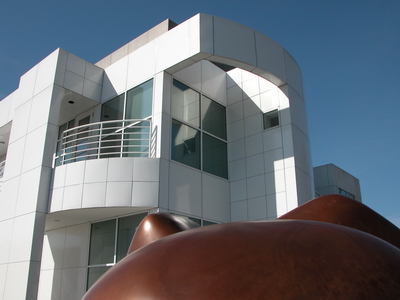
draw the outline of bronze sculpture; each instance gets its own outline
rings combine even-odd
[[[150,215],[144,219],[133,239],[129,255],[108,271],[84,296],[84,300],[121,299],[400,299],[400,230],[385,219],[362,204],[337,194],[314,199],[274,221],[238,222],[215,225],[192,229],[195,225],[167,214]]]

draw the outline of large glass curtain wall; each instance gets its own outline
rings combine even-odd
[[[171,158],[176,161],[204,171],[228,179],[227,146],[226,108],[220,104],[194,90],[174,79],[173,82],[171,107],[172,125]]]
[[[148,121],[129,122],[124,122],[120,120],[150,120],[152,112],[153,80],[150,80],[130,90],[123,94],[118,96],[103,104],[101,115],[101,121],[110,121],[115,120],[121,122],[111,122],[104,125],[107,129],[103,131],[104,135],[102,143],[101,157],[118,157],[122,150],[123,156],[148,156],[149,150],[150,130]],[[123,127],[122,131],[119,129]]]

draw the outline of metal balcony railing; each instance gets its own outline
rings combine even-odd
[[[84,160],[115,157],[148,157],[152,156],[151,149],[154,149],[155,139],[152,135],[151,126],[151,120],[127,120],[107,121],[87,124],[69,129],[63,132],[57,143],[57,151],[55,159],[55,166]]]
[[[2,179],[4,174],[5,160],[1,162],[0,163],[0,182]]]

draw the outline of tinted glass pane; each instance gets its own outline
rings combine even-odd
[[[228,178],[227,151],[227,147],[226,143],[217,139],[206,134],[203,134],[203,171],[225,178]]]
[[[151,116],[152,112],[152,108],[153,80],[150,80],[134,88],[127,92],[127,99],[125,119],[142,119]]]
[[[89,252],[89,265],[93,265],[110,263],[114,262],[115,236],[116,224],[116,220],[110,220],[102,222],[93,223],[91,227],[90,254]]]
[[[268,112],[263,115],[264,130],[265,129],[266,129],[274,127],[279,125],[279,119],[278,110],[273,110],[275,111]]]
[[[226,121],[226,108],[214,101],[206,97],[202,96],[202,129],[214,135],[226,140],[227,136]]]
[[[145,216],[147,216],[147,213],[138,214],[118,219],[118,230],[117,253],[117,261],[118,261],[125,257],[127,253],[129,247],[134,234],[138,226]]]
[[[183,121],[196,127],[200,127],[200,94],[181,83],[175,80],[174,79],[172,90],[172,98],[171,111],[172,117]]]
[[[123,119],[124,96],[124,94],[123,93],[122,95],[118,96],[115,98],[103,104],[102,106],[101,121],[115,120],[119,120]]]
[[[88,273],[87,288],[88,289],[104,274],[107,270],[111,268],[112,267],[92,267],[88,269]]]
[[[217,223],[209,221],[203,220],[203,226],[207,226],[212,225],[218,224]]]
[[[193,167],[200,169],[200,133],[199,131],[172,119],[172,130],[171,153],[171,158],[174,160]]]

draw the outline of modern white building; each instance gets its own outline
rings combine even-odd
[[[316,196],[321,196],[331,194],[339,194],[361,202],[362,202],[360,183],[358,179],[352,175],[335,165],[333,163],[319,166],[313,168]]]
[[[94,65],[62,49],[57,49],[21,77],[18,89],[0,102],[0,299],[80,299],[90,285],[106,270],[124,256],[136,226],[145,215],[151,212],[165,211],[187,216],[203,225],[231,221],[273,219],[313,198],[314,191],[306,113],[300,68],[290,54],[272,39],[246,26],[210,15],[199,14],[178,25],[166,20]]]

